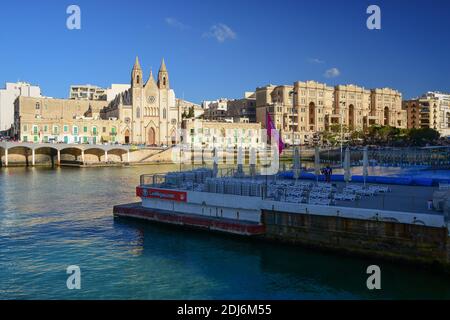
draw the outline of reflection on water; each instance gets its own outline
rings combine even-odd
[[[207,299],[256,298],[260,299],[399,298],[450,298],[450,286],[448,277],[412,268],[369,259],[357,259],[290,246],[250,241],[206,233],[180,230],[176,228],[123,220],[113,220],[112,205],[136,201],[134,189],[140,174],[178,170],[177,166],[154,166],[119,168],[71,169],[8,168],[0,170],[0,269],[0,298],[53,299],[61,298],[106,299]],[[382,271],[382,292],[373,292],[366,290],[366,267],[371,264],[380,264]],[[82,273],[82,289],[76,292],[66,289],[66,268],[70,265],[79,265]]]

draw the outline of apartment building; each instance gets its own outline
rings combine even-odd
[[[72,85],[70,88],[69,99],[80,100],[106,100],[106,89],[96,86],[88,84],[84,85]]]
[[[450,136],[450,94],[446,94],[438,92],[427,92],[421,96],[421,97],[409,100],[403,102],[403,107],[407,114],[407,124],[408,128],[431,128],[436,130],[443,136]]]
[[[363,130],[372,125],[388,125],[401,128],[407,128],[407,118],[406,111],[402,109],[402,96],[398,91],[387,88],[370,90],[352,84],[333,87],[314,81],[296,81],[293,86],[287,85],[276,86],[268,85],[256,89],[256,121],[262,123],[265,127],[266,113],[270,114],[277,128],[281,133],[284,141],[289,144],[304,144],[313,141],[320,133],[331,130],[335,126],[346,126],[350,131]]]
[[[39,86],[35,86],[25,82],[18,82],[16,83],[6,83],[5,89],[0,89],[0,131],[5,131],[10,130],[14,123],[14,103],[18,96],[29,97],[41,97],[41,90]]]

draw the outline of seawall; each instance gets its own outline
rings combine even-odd
[[[266,239],[301,245],[369,257],[373,257],[399,261],[410,262],[417,264],[434,266],[438,265],[446,271],[450,273],[450,250],[448,240],[448,232],[447,228],[428,227],[417,224],[408,224],[393,222],[356,219],[331,216],[324,216],[307,214],[291,213],[263,210],[261,219],[266,228],[266,232],[264,236]]]

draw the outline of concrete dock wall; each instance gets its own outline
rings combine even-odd
[[[438,264],[450,272],[450,256],[448,240],[448,232],[446,228],[430,227],[419,225],[380,221],[356,219],[333,216],[327,216],[282,212],[278,211],[262,210],[262,221],[266,228],[266,239],[280,241],[367,256],[398,260],[430,265]]]

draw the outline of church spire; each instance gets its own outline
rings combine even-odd
[[[164,59],[163,57],[160,69],[160,72],[167,72],[167,70]]]
[[[137,70],[137,69],[141,70],[141,68],[138,56],[136,56],[135,63],[133,67],[133,70]]]

